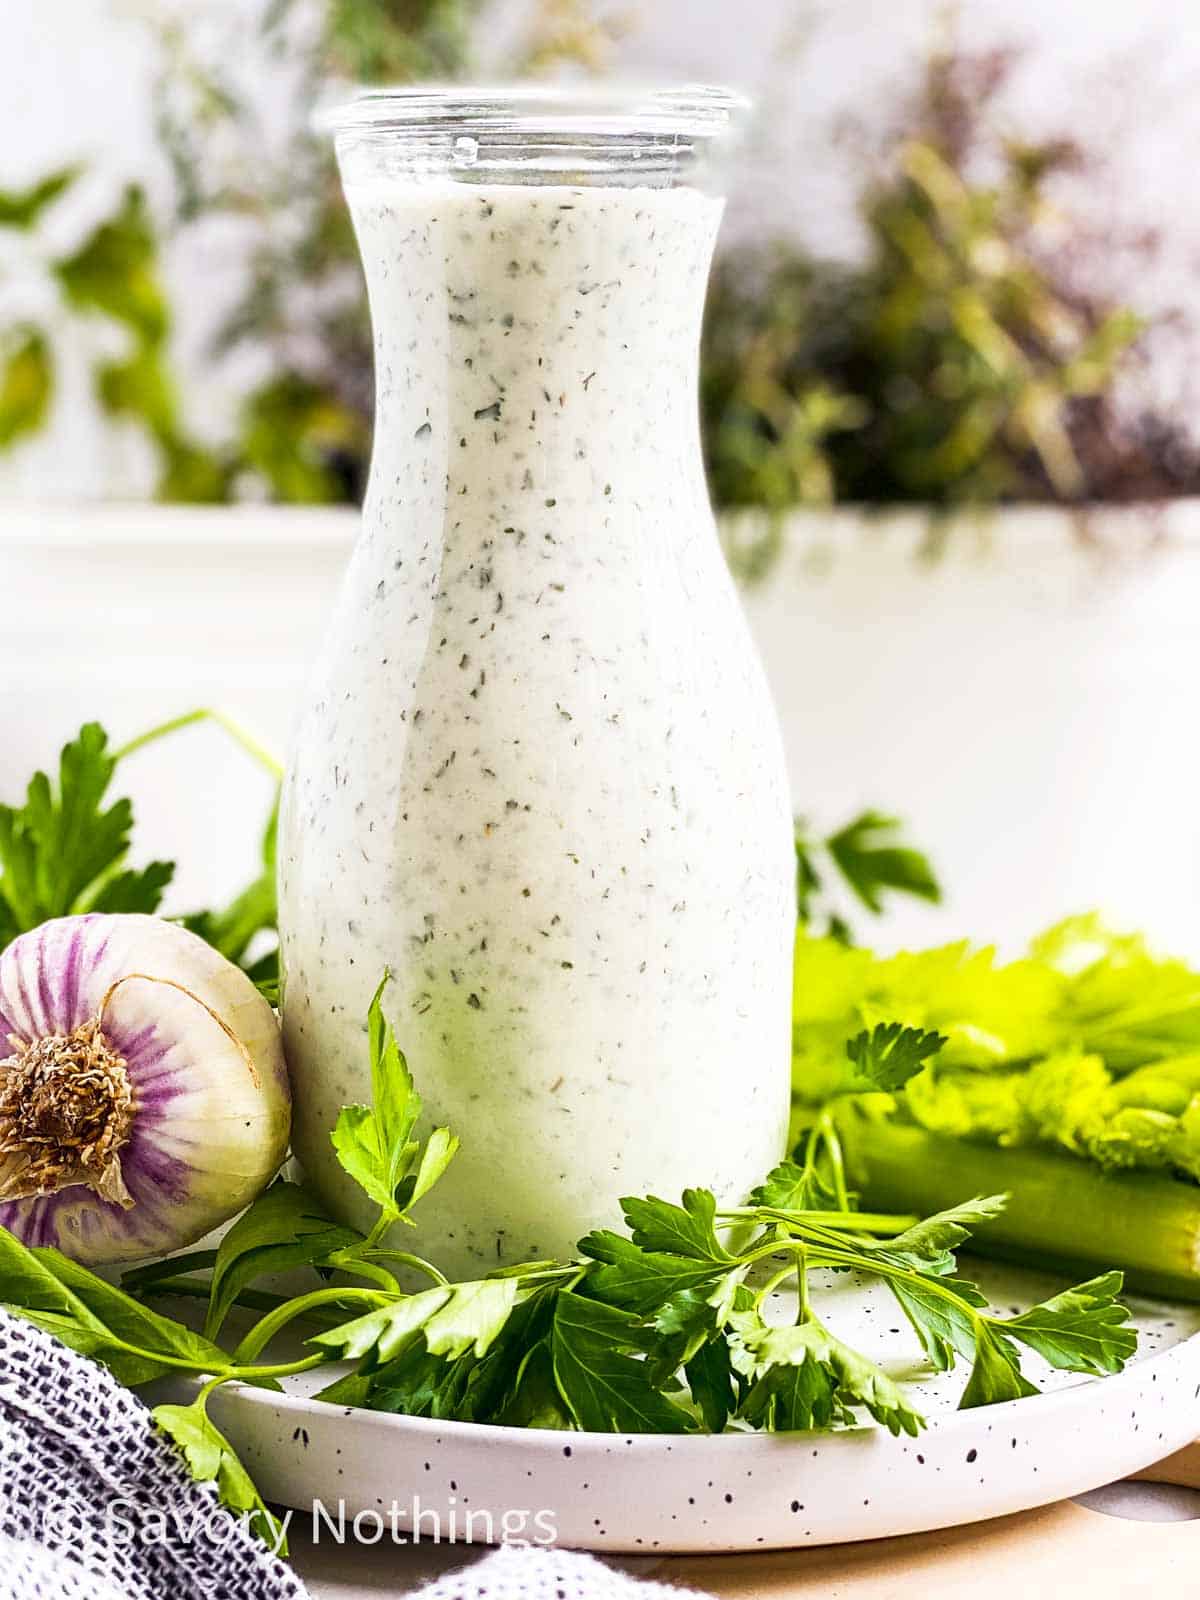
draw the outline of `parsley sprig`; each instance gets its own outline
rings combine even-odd
[[[815,933],[820,931],[844,944],[853,944],[852,931],[843,910],[849,901],[878,917],[892,896],[906,896],[937,904],[942,899],[942,887],[927,856],[904,841],[900,820],[868,808],[835,832],[822,837],[813,833],[806,819],[797,817],[794,831],[797,909],[800,924]]]
[[[51,918],[89,912],[156,913],[175,874],[175,863],[156,859],[141,867],[128,866],[134,820],[131,800],[109,796],[119,765],[137,752],[181,730],[202,723],[216,724],[279,782],[281,767],[256,741],[223,713],[201,708],[160,724],[114,750],[99,723],[88,723],[61,750],[57,774],[34,773],[21,805],[0,804],[0,948]],[[273,807],[263,836],[261,873],[227,907],[200,911],[181,919],[231,960],[244,964],[252,977],[270,993],[276,984],[277,960],[274,949],[261,952],[262,935],[274,932],[276,921],[275,874],[275,811]]]
[[[280,1534],[230,1445],[207,1414],[211,1392],[232,1379],[273,1387],[283,1377],[339,1361],[353,1363],[320,1393],[327,1401],[444,1419],[598,1431],[676,1433],[737,1429],[810,1430],[875,1422],[893,1434],[916,1435],[925,1421],[908,1393],[876,1362],[847,1344],[820,1314],[824,1274],[854,1273],[887,1287],[911,1324],[933,1370],[969,1367],[961,1405],[985,1405],[1036,1393],[1021,1364],[1029,1350],[1053,1367],[1091,1375],[1118,1371],[1136,1348],[1117,1273],[1107,1273],[1015,1315],[998,1316],[975,1285],[957,1274],[956,1249],[1003,1206],[1003,1197],[977,1198],[926,1219],[865,1212],[848,1191],[833,1113],[816,1118],[794,1159],[780,1163],[739,1207],[723,1208],[706,1188],[688,1189],[677,1202],[650,1195],[623,1200],[624,1231],[600,1229],[581,1239],[575,1261],[530,1261],[465,1283],[449,1283],[435,1265],[391,1242],[453,1160],[458,1141],[444,1128],[420,1137],[422,1102],[382,1006],[386,977],[371,1002],[367,1026],[374,1104],[344,1108],[331,1139],[339,1161],[377,1208],[375,1224],[364,1234],[333,1221],[304,1186],[277,1180],[237,1221],[218,1246],[137,1269],[117,1289],[53,1250],[28,1248],[0,1230],[0,1301],[135,1384],[173,1372],[207,1379],[190,1404],[158,1406],[154,1416],[181,1447],[192,1470],[274,1543]],[[848,1041],[854,1092],[893,1090],[938,1052],[939,1035],[882,1023]],[[163,1296],[202,1298],[207,1303],[203,1334],[152,1309],[146,1301]],[[265,1274],[299,1267],[314,1270],[314,1287],[288,1298],[254,1287]],[[232,1348],[224,1330],[235,1306],[245,1329]],[[291,1348],[271,1355],[285,1333]]]
[[[89,723],[61,752],[57,783],[40,771],[30,780],[23,806],[0,805],[0,947],[48,919],[86,911],[155,911],[173,875],[173,863],[156,861],[141,869],[124,868],[133,822],[132,804],[126,799],[104,804],[117,763],[101,726]]]

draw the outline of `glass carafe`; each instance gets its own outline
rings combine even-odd
[[[420,90],[362,95],[335,119],[340,167],[366,271],[374,327],[377,400],[374,452],[361,529],[298,731],[285,790],[280,853],[285,1039],[296,1089],[295,1152],[335,1212],[364,1225],[372,1210],[336,1164],[328,1135],[341,1105],[370,1099],[365,1010],[386,968],[392,977],[384,1000],[433,1124],[449,1124],[463,1148],[404,1236],[454,1277],[474,1276],[519,1259],[569,1255],[586,1229],[620,1222],[619,1196],[702,1185],[735,1203],[782,1153],[788,1107],[794,862],[784,760],[771,700],[719,548],[700,455],[697,398],[699,327],[721,202],[712,192],[711,163],[736,103],[711,89],[644,95]]]

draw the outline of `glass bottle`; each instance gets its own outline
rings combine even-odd
[[[341,1105],[371,1097],[364,1013],[385,968],[392,976],[384,1001],[433,1124],[452,1126],[463,1148],[404,1236],[458,1278],[521,1259],[567,1255],[589,1227],[619,1223],[619,1196],[701,1185],[736,1203],[782,1153],[788,1108],[794,862],[784,756],[769,693],[719,547],[701,461],[697,402],[698,346],[707,275],[722,208],[711,175],[738,101],[717,89],[634,94],[536,89],[366,92],[333,117],[339,163],[365,267],[374,328],[377,404],[374,450],[361,530],[298,731],[285,789],[280,848],[285,1041],[296,1088],[295,1152],[335,1212],[364,1225],[372,1211],[335,1162],[328,1135]]]

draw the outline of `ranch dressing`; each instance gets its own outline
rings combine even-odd
[[[522,1259],[568,1255],[589,1227],[619,1224],[619,1196],[705,1185],[733,1203],[781,1156],[788,1112],[793,855],[783,756],[770,699],[716,540],[699,451],[696,392],[699,323],[720,203],[690,185],[463,181],[447,173],[389,176],[346,171],[348,196],[367,273],[376,338],[377,429],[362,528],[298,733],[286,787],[280,855],[285,1045],[295,1084],[294,1150],[333,1210],[362,1226],[372,1213],[335,1161],[328,1137],[341,1105],[371,1097],[364,1013],[385,967],[393,976],[384,1001],[433,1124],[450,1124],[463,1148],[403,1239],[459,1277]]]

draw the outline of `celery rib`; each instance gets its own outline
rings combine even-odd
[[[1130,1290],[1200,1302],[1200,1187],[1156,1172],[1108,1172],[1070,1155],[1032,1147],[1001,1148],[935,1134],[896,1118],[876,1118],[847,1103],[836,1112],[850,1180],[861,1192],[864,1206],[882,1210],[910,1210],[926,1215],[961,1202],[965,1195],[1007,1192],[1010,1197],[1005,1211],[973,1232],[971,1251],[1047,1270],[1077,1272],[1122,1267]]]

